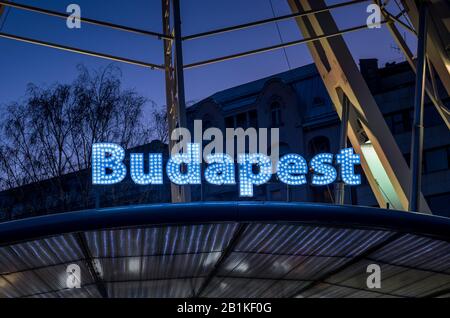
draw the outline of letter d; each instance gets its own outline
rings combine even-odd
[[[187,143],[187,153],[180,153],[172,155],[168,162],[166,167],[166,171],[170,181],[178,185],[201,184],[201,159],[200,144],[192,143]]]

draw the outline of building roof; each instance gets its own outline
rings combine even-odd
[[[203,103],[207,101],[212,101],[228,110],[248,105],[254,103],[258,95],[263,89],[266,84],[272,80],[279,80],[286,84],[290,84],[304,80],[319,75],[318,71],[314,63],[313,63],[267,77],[250,82],[220,91],[194,104],[188,108],[188,111],[193,111]],[[362,68],[373,67],[373,75],[378,79],[401,74],[406,74],[414,80],[414,76],[412,70],[407,62],[393,63],[388,63],[383,67],[379,68],[377,59],[361,59],[359,63],[364,62]],[[397,77],[396,81],[404,82],[408,79],[398,79]],[[372,87],[374,94],[379,93],[376,88]],[[373,64],[367,64],[367,60]],[[387,83],[388,86],[393,83]]]
[[[450,297],[450,220],[440,217],[370,208],[310,204],[264,203],[236,203],[168,204],[125,207],[60,214],[0,224],[0,297],[261,297]],[[66,284],[66,267],[70,264],[78,264],[82,272],[80,289],[67,289]],[[366,284],[368,264],[378,264],[382,271],[382,285],[380,289],[369,289]]]
[[[309,64],[304,66],[270,76],[221,91],[214,94],[191,106],[190,108],[194,108],[206,101],[211,100],[220,105],[224,106],[228,103],[248,97],[259,94],[268,81],[277,79],[287,84],[289,84],[306,79],[312,76],[317,76],[319,75],[315,64]]]

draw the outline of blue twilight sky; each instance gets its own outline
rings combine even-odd
[[[67,29],[65,20],[8,8],[0,19],[1,32],[10,33],[154,63],[162,64],[162,42],[156,39],[83,24],[81,29]],[[83,64],[92,70],[112,62],[95,58],[0,38],[0,106],[23,97],[27,84],[50,85],[55,82],[71,82],[76,76],[76,64]],[[199,100],[221,90],[280,72],[307,64],[313,62],[305,44],[286,49],[287,60],[283,50],[258,55],[189,70],[185,73],[187,101]],[[181,0],[183,35],[190,34],[265,18],[273,17],[271,2],[277,16],[290,13],[286,0]],[[81,5],[82,16],[154,31],[161,32],[161,0],[13,0],[18,2],[64,12],[71,2]],[[275,23],[255,28],[187,42],[184,45],[184,62],[187,63],[280,43],[280,38]],[[377,57],[381,64],[402,60],[402,56],[396,49],[387,29],[383,28],[348,34],[345,38],[355,59]],[[124,88],[132,88],[160,105],[165,105],[164,72],[116,62],[122,71]],[[368,15],[365,10],[369,2],[332,11],[340,28],[344,28],[364,24]],[[278,23],[283,42],[302,38],[293,20]],[[409,43],[414,45],[412,35],[405,34]],[[331,4],[346,0],[326,1]]]

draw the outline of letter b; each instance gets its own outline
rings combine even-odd
[[[118,183],[122,181],[125,178],[127,171],[126,167],[123,161],[125,157],[125,152],[123,148],[118,145],[110,143],[98,143],[93,145],[92,152],[92,183],[99,185],[106,185]]]

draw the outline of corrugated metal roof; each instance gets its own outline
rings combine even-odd
[[[378,209],[381,221],[376,221],[375,209],[371,209],[331,206],[274,204],[268,205],[254,203],[246,206],[260,209],[260,220],[245,221],[245,204],[240,206],[240,217],[234,216],[235,220],[202,220],[180,223],[170,214],[171,208],[166,207],[167,217],[173,220],[129,225],[126,219],[112,226],[47,236],[41,233],[38,237],[15,243],[4,242],[0,249],[0,297],[170,297],[395,297],[445,296],[450,292],[450,246],[449,231],[432,234],[435,223],[450,228],[448,219]],[[382,285],[380,289],[369,289],[366,284],[368,264],[380,264],[382,272]],[[81,289],[67,289],[66,266],[74,263],[81,267]],[[13,224],[16,230],[30,230],[27,224],[59,227],[55,220],[58,215],[31,220],[17,221]],[[184,205],[186,212],[196,207],[198,214],[202,211],[214,214],[216,205]],[[115,212],[133,217],[132,208],[123,208]],[[337,214],[332,221],[319,211],[333,211]],[[70,222],[80,222],[79,215],[87,211],[69,215]],[[345,221],[353,213],[363,214],[355,217],[355,224]],[[283,209],[298,212],[289,218],[283,215]],[[312,211],[318,213],[313,221],[308,214]],[[61,222],[61,231],[65,232],[67,223]],[[273,215],[268,218],[268,206],[272,208]],[[227,207],[233,216],[233,204]],[[99,283],[106,287],[103,295]],[[6,224],[0,227],[0,232],[7,228]],[[173,206],[179,212],[183,206]],[[272,220],[278,214],[281,221]],[[405,220],[401,223],[394,223],[400,218]],[[147,212],[151,214],[152,208],[147,206]],[[105,210],[105,217],[113,216]],[[103,211],[92,211],[97,215]],[[368,222],[362,222],[365,216]]]

